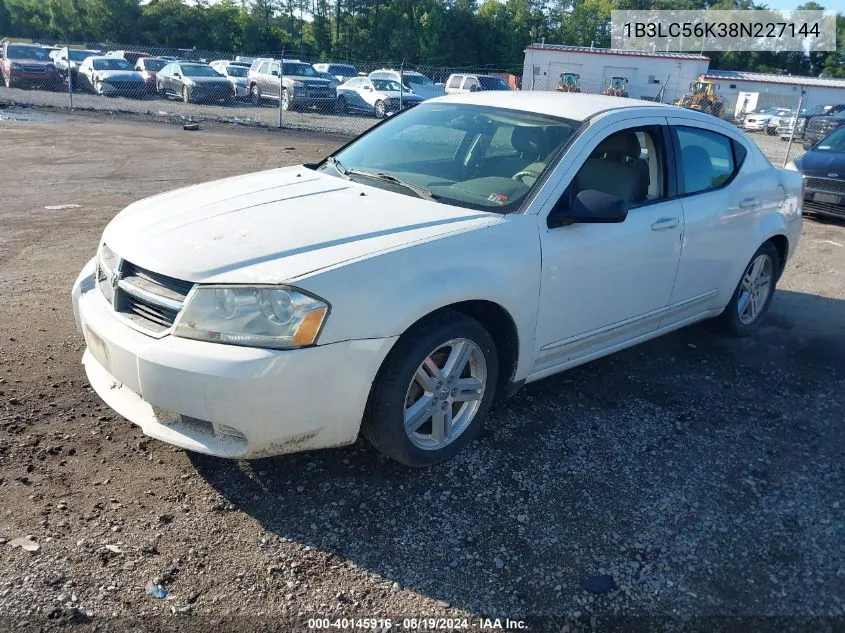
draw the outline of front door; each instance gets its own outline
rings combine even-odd
[[[663,117],[650,117],[612,125],[592,138],[578,158],[580,167],[562,194],[566,205],[579,191],[596,190],[624,198],[630,207],[625,222],[610,224],[579,223],[548,229],[546,216],[557,200],[549,200],[547,209],[539,215],[543,266],[535,352],[534,373],[550,373],[578,363],[654,332],[668,307],[679,263],[684,225],[682,204],[675,196],[668,133]]]

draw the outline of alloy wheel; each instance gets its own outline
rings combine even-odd
[[[774,266],[771,257],[765,253],[760,253],[749,265],[742,277],[740,295],[736,305],[740,322],[745,325],[753,323],[758,317],[766,306],[772,287]]]
[[[461,338],[447,341],[431,352],[418,367],[410,383],[405,397],[404,426],[407,436],[416,447],[425,450],[439,450],[457,439],[469,426],[480,408],[487,384],[487,366],[484,354],[479,346],[471,340]]]

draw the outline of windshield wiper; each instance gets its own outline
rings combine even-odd
[[[408,189],[414,193],[420,198],[432,201],[437,201],[437,198],[428,190],[419,186],[399,179],[389,174],[382,172],[373,172],[364,170],[352,169],[345,172],[346,176],[359,176],[379,180]]]
[[[351,180],[349,173],[337,159],[332,156],[326,158],[326,162],[332,165],[341,177],[347,180]]]

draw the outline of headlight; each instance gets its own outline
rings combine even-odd
[[[190,295],[174,326],[173,335],[203,341],[255,347],[287,349],[315,344],[329,310],[329,305],[322,300],[291,288],[275,286],[199,286]]]
[[[305,85],[303,82],[296,80],[292,82],[292,86],[295,88],[301,88],[305,86]]]
[[[11,62],[10,64],[10,68],[13,69],[18,69],[21,67],[20,63],[16,62]]]

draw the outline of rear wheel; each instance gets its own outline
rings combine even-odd
[[[480,432],[484,417],[493,399],[498,379],[498,359],[495,344],[488,332],[478,321],[460,313],[443,312],[423,321],[404,334],[385,360],[374,383],[362,423],[362,433],[380,452],[405,465],[416,467],[433,465],[451,458]]]
[[[724,311],[718,318],[723,329],[732,336],[743,337],[752,334],[758,329],[768,309],[775,292],[782,265],[777,248],[771,242],[767,242],[758,249],[745,269],[730,302]]]

